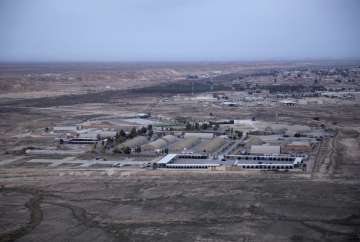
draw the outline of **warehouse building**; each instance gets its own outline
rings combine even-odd
[[[284,155],[228,155],[224,157],[225,159],[236,160],[234,164],[244,169],[253,169],[276,170],[282,170],[282,169],[286,170],[291,169],[302,168],[304,165],[303,161],[303,157],[296,157]]]
[[[53,131],[56,133],[69,132],[75,132],[80,129],[76,126],[55,126],[57,127],[53,127]]]
[[[171,144],[177,141],[177,137],[172,135],[167,135],[163,137],[162,137],[142,146],[142,150],[145,151],[157,151],[163,149],[167,147]]]
[[[157,166],[160,168],[165,168],[167,164],[173,163],[175,160],[177,156],[177,154],[167,154],[167,155],[162,158],[162,159],[157,162]]]
[[[254,164],[249,163],[247,164],[235,164],[238,166],[242,168],[243,169],[253,169],[270,170],[287,170],[292,169],[299,168],[301,167],[298,167],[293,164],[260,164],[252,163]]]
[[[201,152],[209,154],[215,153],[217,151],[225,144],[225,138],[223,137],[217,137],[213,139],[212,139],[208,142],[200,147],[199,150]]]
[[[178,139],[176,136],[172,135],[165,135],[167,136],[163,136],[161,139],[165,140],[170,144],[171,143],[175,143]]]
[[[137,136],[137,137],[130,139],[123,143],[118,145],[116,148],[118,150],[120,150],[126,147],[131,148],[129,149],[134,149],[140,147],[148,142],[148,139],[144,136]]]
[[[302,162],[303,158],[301,157],[296,157],[288,155],[227,155],[223,157],[226,159],[232,159],[240,161],[264,161],[268,162],[287,163],[297,163]]]
[[[98,143],[99,140],[96,138],[74,138],[70,139],[61,139],[59,140],[60,144],[94,144]]]
[[[174,164],[168,164],[167,163],[166,168],[175,169],[208,169],[212,167],[216,167],[220,166],[220,164],[214,163],[194,163],[188,164],[176,163]]]
[[[208,155],[190,154],[168,154],[156,163],[159,168],[180,169],[206,169],[217,170],[222,168],[220,167],[236,168],[231,170],[251,169],[266,170],[283,170],[300,169],[304,167],[303,157],[296,157],[283,155],[279,156],[270,156],[248,155],[228,155],[224,156],[224,159],[220,160],[209,159]]]
[[[207,169],[211,167],[215,167],[221,165],[218,163],[209,161],[207,155],[195,154],[168,154],[159,161],[157,162],[157,166],[160,168],[181,169]]]
[[[201,139],[197,137],[189,137],[184,139],[183,139],[173,144],[170,148],[171,151],[174,152],[182,152],[187,150],[191,148],[197,144],[201,141]]]
[[[190,138],[192,137],[204,139],[212,139],[214,137],[214,133],[201,133],[197,132],[196,134],[196,132],[192,133],[193,132],[189,132],[184,134],[184,138]]]
[[[280,103],[287,106],[294,106],[298,103],[294,100],[291,100],[287,99],[285,100],[281,100]]]
[[[252,145],[250,151],[251,154],[264,154],[279,155],[280,153],[280,146],[266,145]]]
[[[312,151],[312,146],[309,142],[305,141],[294,141],[294,142],[287,144],[284,148],[286,153],[307,153]]]
[[[166,147],[168,143],[166,140],[159,138],[161,139],[158,139],[147,144],[141,146],[141,150],[144,151],[154,151],[162,149]]]

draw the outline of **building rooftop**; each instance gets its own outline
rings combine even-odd
[[[177,155],[178,154],[169,154],[167,155],[161,159],[161,160],[156,163],[160,164],[167,164],[173,160]]]
[[[250,151],[251,154],[280,154],[280,146],[266,145],[252,145]]]

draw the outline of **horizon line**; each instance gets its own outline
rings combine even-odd
[[[156,63],[253,63],[276,62],[321,62],[352,61],[356,62],[360,61],[360,57],[346,57],[344,58],[269,58],[259,59],[225,60],[220,60],[222,59],[216,60],[0,60],[0,64],[51,64],[72,63],[76,64],[77,63],[82,64],[82,63],[86,64],[107,63],[127,63],[131,64]]]

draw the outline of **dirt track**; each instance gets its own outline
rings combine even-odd
[[[312,173],[314,177],[318,177],[339,178],[337,177],[357,179],[358,175],[360,171],[360,154],[359,150],[360,146],[358,138],[359,134],[356,130],[342,129],[338,129],[338,130],[334,138],[329,138],[322,141],[320,145],[314,168]]]

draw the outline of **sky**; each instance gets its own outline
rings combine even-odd
[[[322,59],[360,59],[360,0],[0,0],[0,61],[151,61],[224,61]]]

